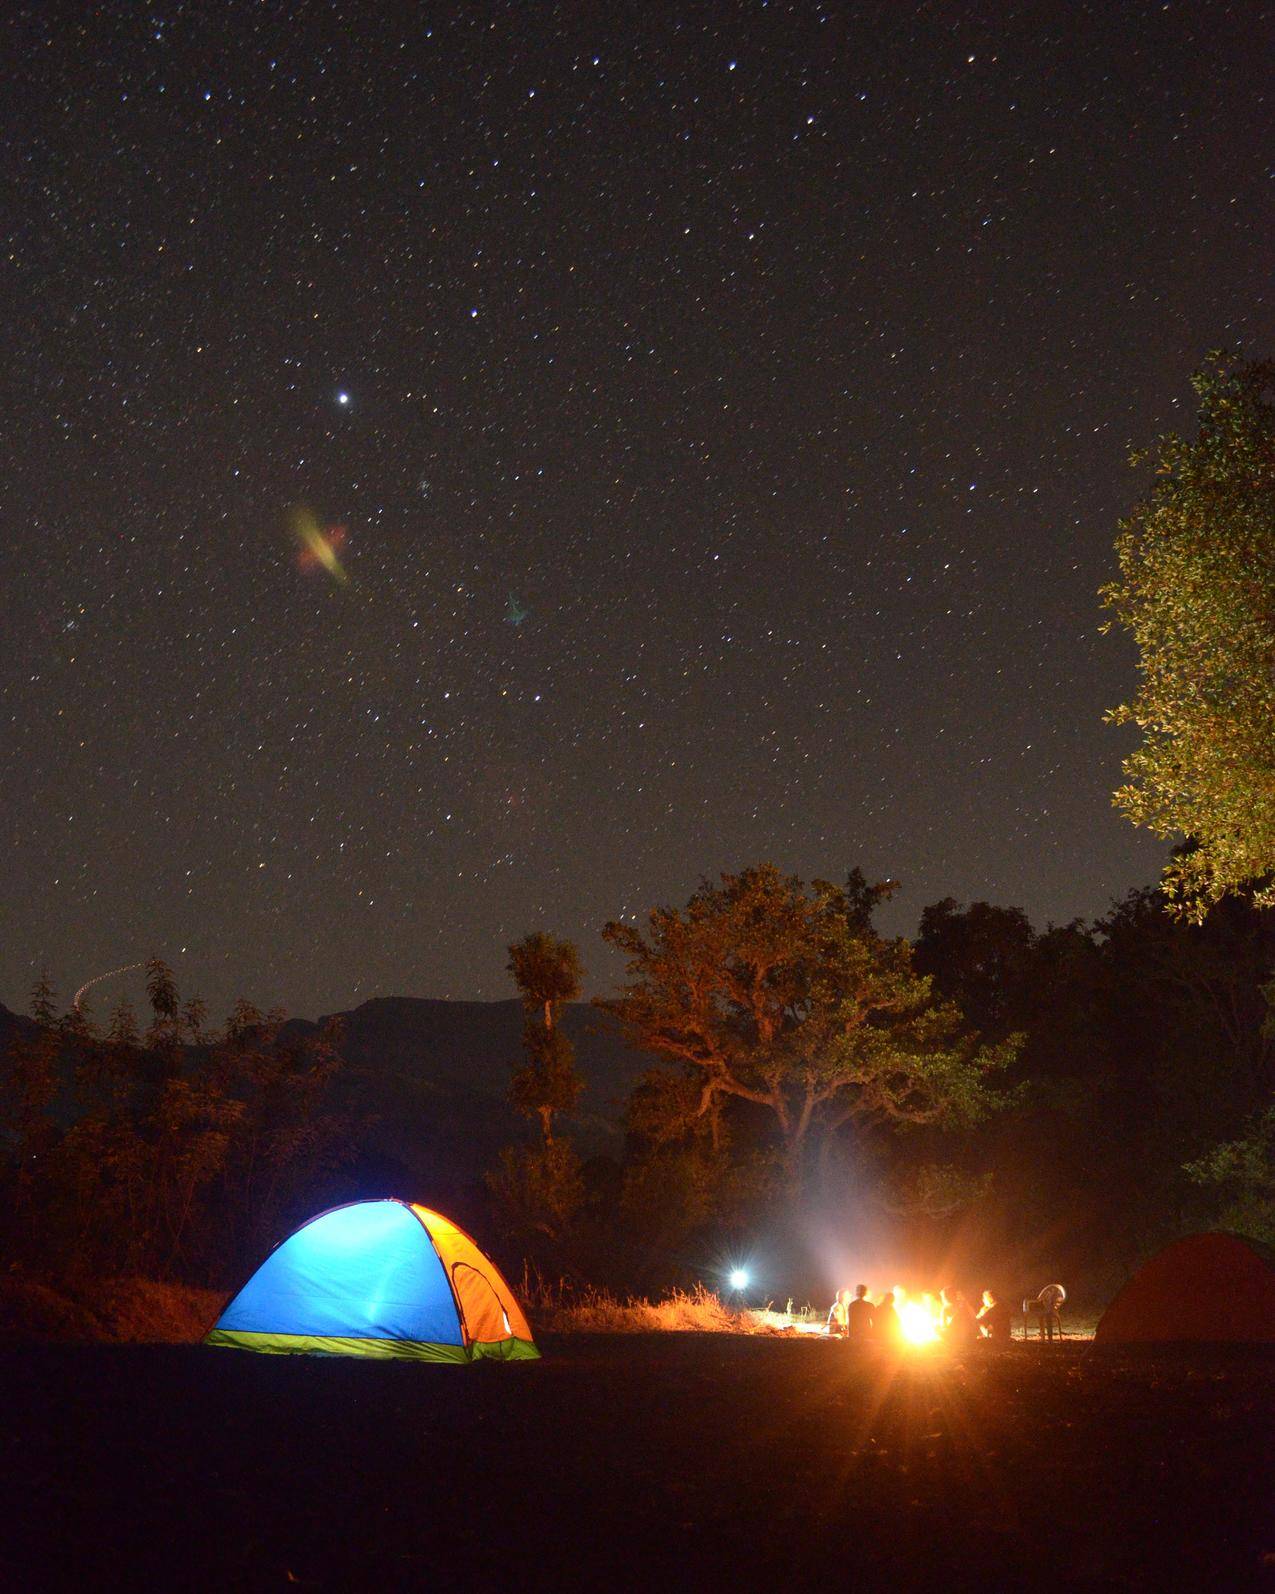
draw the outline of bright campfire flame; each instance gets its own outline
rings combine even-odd
[[[940,1337],[940,1325],[937,1312],[927,1303],[916,1299],[905,1299],[898,1308],[901,1332],[907,1342],[918,1345],[936,1342]]]

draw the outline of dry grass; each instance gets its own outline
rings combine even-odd
[[[112,1340],[128,1343],[197,1343],[213,1326],[226,1304],[226,1292],[158,1282],[142,1278],[127,1278],[107,1281],[93,1305],[106,1324]]]
[[[197,1343],[214,1323],[225,1303],[225,1293],[140,1278],[107,1279],[72,1290],[11,1274],[0,1280],[0,1344],[65,1343]]]
[[[822,1334],[826,1332],[826,1314],[808,1305],[795,1309],[790,1302],[786,1310],[779,1310],[770,1305],[763,1308],[750,1309],[748,1315],[752,1321],[755,1332],[764,1332],[774,1334]]]
[[[689,1291],[673,1289],[655,1302],[641,1297],[619,1297],[609,1291],[589,1286],[575,1286],[562,1279],[553,1284],[525,1271],[520,1297],[532,1313],[535,1328],[558,1332],[629,1333],[659,1331],[667,1332],[752,1334],[763,1331],[749,1313],[725,1305],[718,1296],[701,1284]]]

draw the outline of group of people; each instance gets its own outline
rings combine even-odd
[[[1011,1338],[1011,1314],[1007,1303],[1002,1302],[991,1290],[984,1290],[977,1310],[961,1290],[941,1289],[937,1296],[927,1292],[913,1299],[902,1286],[896,1286],[873,1301],[866,1285],[859,1284],[852,1293],[848,1288],[839,1291],[828,1315],[827,1330],[830,1335],[883,1344],[899,1344],[910,1338],[931,1338],[955,1345],[970,1344],[980,1339],[1006,1343]]]

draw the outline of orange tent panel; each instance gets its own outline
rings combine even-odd
[[[437,1212],[414,1203],[412,1209],[425,1227],[452,1282],[461,1310],[465,1332],[472,1343],[494,1343],[510,1338],[531,1341],[531,1329],[513,1293],[497,1269],[463,1230]]]

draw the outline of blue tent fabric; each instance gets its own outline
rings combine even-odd
[[[364,1339],[461,1346],[463,1338],[451,1287],[430,1237],[408,1205],[388,1200],[353,1204],[333,1210],[309,1222],[276,1248],[225,1310],[216,1328],[227,1333],[278,1335],[316,1339]]]

